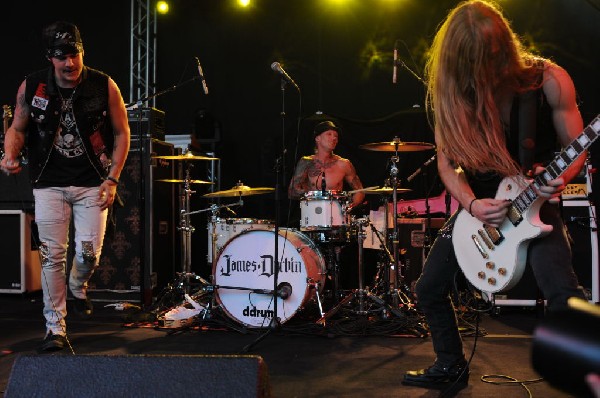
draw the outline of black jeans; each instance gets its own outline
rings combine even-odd
[[[424,313],[429,326],[434,350],[437,357],[436,361],[443,365],[451,365],[464,359],[462,343],[452,302],[450,296],[455,274],[459,268],[452,243],[451,235],[456,215],[455,213],[439,232],[424,265],[422,273],[416,284],[417,307]],[[558,205],[546,203],[540,209],[540,217],[543,222],[554,227],[553,231],[547,236],[531,241],[528,251],[528,265],[531,266],[539,287],[548,303],[549,310],[565,307],[569,297],[585,297],[579,285],[571,263],[571,250],[566,230],[561,218]]]

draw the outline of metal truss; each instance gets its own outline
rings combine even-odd
[[[147,101],[139,101],[145,99],[154,94],[156,83],[156,41],[157,23],[155,5],[155,0],[131,0],[131,35],[130,68],[131,72],[130,77],[130,86],[129,103],[142,102],[137,105],[144,106],[154,106],[155,102],[154,98]]]

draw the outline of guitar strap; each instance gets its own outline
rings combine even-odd
[[[518,124],[519,160],[522,170],[525,174],[532,169],[534,164],[535,152],[535,145],[537,122],[537,90],[533,90],[522,94],[518,97],[519,104],[518,111]]]

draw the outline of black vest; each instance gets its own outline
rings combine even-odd
[[[82,79],[77,88],[73,98],[73,108],[80,136],[84,144],[87,156],[98,175],[100,181],[107,173],[99,159],[104,152],[110,159],[114,143],[114,136],[109,118],[108,95],[108,76],[101,72],[84,66],[82,73]],[[26,78],[25,100],[30,109],[30,119],[28,127],[27,141],[30,176],[31,181],[35,184],[41,174],[48,159],[60,121],[61,109],[62,102],[54,78],[54,70],[51,68],[33,73]]]

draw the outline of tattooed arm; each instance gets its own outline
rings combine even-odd
[[[363,187],[362,183],[356,172],[354,167],[350,161],[346,160],[347,164],[347,171],[345,175],[345,180],[352,190],[356,190],[364,188]],[[365,197],[364,192],[358,192],[353,194],[352,199],[351,207],[354,207],[362,203]]]
[[[24,80],[18,89],[17,98],[13,120],[11,125],[5,133],[5,138],[4,147],[5,155],[0,163],[0,167],[6,174],[13,174],[21,171],[20,163],[17,159],[24,145],[26,131],[29,121],[29,108],[25,101],[25,92],[26,84]]]
[[[309,170],[313,165],[313,161],[307,157],[302,157],[299,161],[295,169],[295,171],[288,188],[288,195],[290,199],[300,199],[304,193],[310,190]]]

